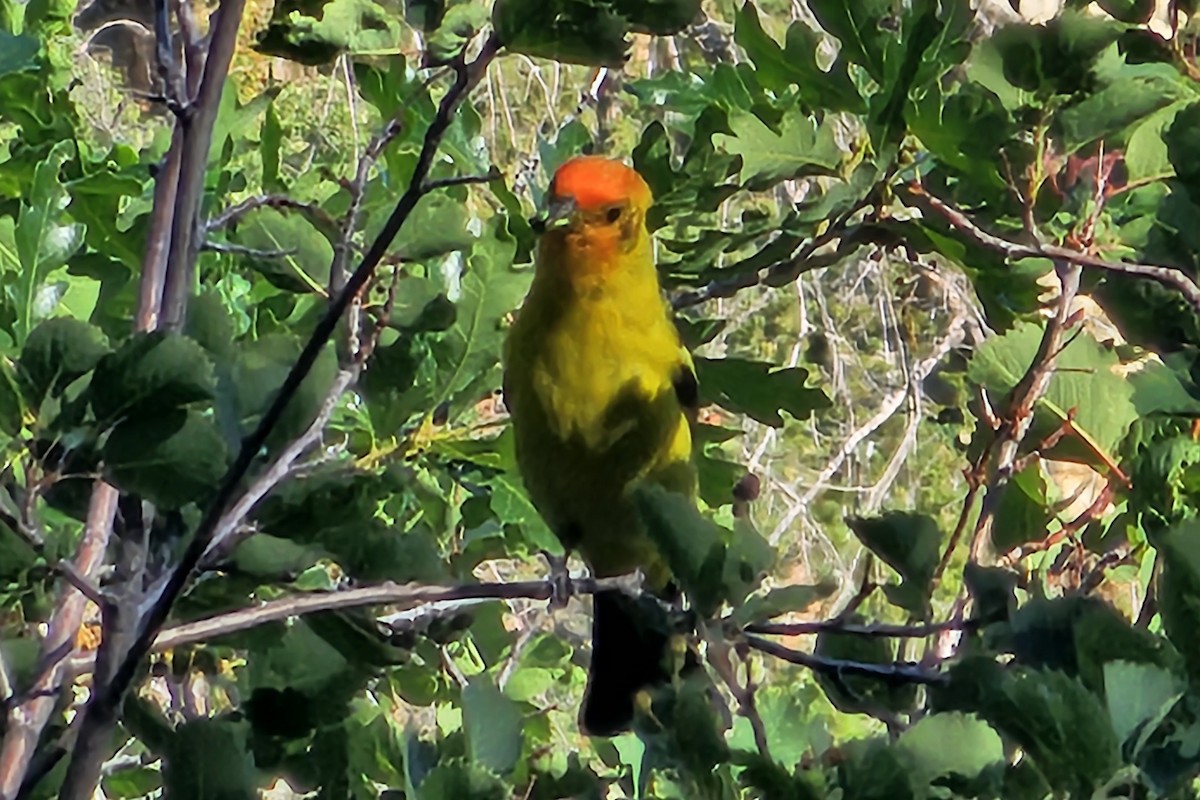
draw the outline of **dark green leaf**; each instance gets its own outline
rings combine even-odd
[[[88,391],[92,406],[99,419],[112,422],[124,417],[158,414],[213,398],[215,390],[213,364],[207,353],[193,340],[178,334],[161,332],[135,334],[115,351],[102,359],[97,366]]]
[[[242,219],[231,232],[231,239],[241,246],[253,249],[256,253],[246,257],[247,263],[278,287],[287,291],[302,293],[320,293],[325,291],[329,280],[329,271],[333,256],[333,249],[328,239],[303,215],[293,212],[286,213],[269,207],[263,207],[252,212]]]
[[[726,558],[726,549],[721,528],[701,515],[690,498],[655,485],[640,485],[632,495],[651,538],[666,560],[674,578],[691,599],[698,613],[706,617],[710,616],[720,607],[726,592],[723,581]]]
[[[114,482],[125,491],[139,494],[162,508],[176,508],[192,503],[203,504],[216,487],[217,482],[226,470],[228,450],[211,417],[196,411],[174,410],[152,416],[137,415],[124,420],[110,433],[103,449],[103,456]]]
[[[80,320],[64,317],[47,320],[41,323],[30,333],[21,352],[18,370],[29,400],[36,408],[47,395],[60,393],[74,380],[92,370],[110,350],[105,336],[96,328]]]
[[[808,386],[809,371],[801,368],[780,368],[768,363],[733,358],[713,359],[698,357],[694,360],[704,402],[713,402],[734,413],[743,413],[762,423],[781,428],[784,421],[779,410],[786,411],[797,419],[807,418],[813,411],[829,407],[830,401],[822,391]]]
[[[35,69],[38,63],[36,59],[40,49],[39,41],[34,37],[25,35],[16,35],[4,29],[3,20],[0,20],[0,76],[18,71]]]
[[[620,67],[626,60],[628,23],[617,11],[607,6],[582,0],[498,0],[493,7],[492,23],[500,40],[508,51],[570,63],[599,66]]]
[[[258,797],[256,771],[247,740],[248,728],[242,723],[216,718],[201,718],[187,721],[177,729],[169,744],[162,773],[164,795],[181,800],[252,800]]]
[[[772,589],[764,595],[750,597],[735,609],[729,618],[731,623],[739,627],[768,620],[786,614],[803,612],[815,602],[828,598],[836,589],[836,585],[830,581],[813,585],[792,585]]]
[[[847,518],[847,524],[863,544],[897,572],[903,580],[899,594],[889,594],[890,599],[912,612],[920,614],[928,601],[928,592],[933,574],[939,561],[942,538],[936,520],[926,515],[900,512],[890,512],[880,517],[864,519]]]
[[[755,66],[755,76],[765,87],[778,95],[790,86],[796,86],[805,100],[812,106],[835,111],[840,110],[864,113],[867,108],[848,74],[845,61],[838,58],[827,72],[818,67],[816,56],[820,40],[819,35],[803,22],[794,22],[788,28],[784,47],[780,47],[762,28],[756,6],[748,1],[735,16],[735,40],[746,52]]]

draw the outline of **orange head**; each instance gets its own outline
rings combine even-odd
[[[602,278],[621,263],[621,256],[649,243],[644,217],[652,202],[651,191],[642,177],[633,169],[618,161],[598,156],[578,156],[566,162],[556,171],[547,195],[547,212],[543,220],[543,261],[559,265],[568,272],[568,276]]]

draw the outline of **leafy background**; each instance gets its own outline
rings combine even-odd
[[[191,8],[0,0],[0,699],[4,704],[0,797],[195,797],[281,796],[450,798],[1195,797],[1200,769],[1197,492],[1196,297],[1200,72],[1194,4],[1112,0],[1039,10],[958,0],[757,2],[534,0],[339,0]],[[638,496],[697,616],[702,669],[682,670],[631,735],[588,741],[575,726],[587,655],[587,596],[551,613],[540,552],[557,546],[521,489],[496,385],[503,333],[529,282],[533,215],[553,169],[581,150],[628,158],[656,191],[653,224],[662,276],[696,360],[703,396],[700,512],[658,492]],[[184,299],[151,320],[144,292],[157,247],[194,229],[168,266]],[[321,324],[361,262],[367,287],[329,337]],[[206,50],[196,30],[235,47],[230,67],[198,75]],[[195,169],[178,190],[195,208],[158,197],[179,155]],[[173,33],[177,55],[154,61],[156,13]],[[386,235],[397,203],[408,210],[397,236]],[[289,404],[271,410],[290,372]]]

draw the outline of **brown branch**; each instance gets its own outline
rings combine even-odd
[[[199,212],[204,193],[204,177],[211,147],[213,130],[236,44],[236,39],[246,0],[222,0],[212,19],[203,73],[195,102],[189,106],[190,112],[180,119],[183,136],[169,252],[161,306],[160,327],[180,331],[185,320],[188,298],[192,290],[198,246]]]
[[[258,606],[227,612],[203,619],[164,628],[153,641],[151,651],[156,653],[190,645],[205,643],[222,636],[248,630],[266,624],[315,613],[387,605],[406,610],[422,606],[435,606],[443,612],[457,604],[493,600],[526,599],[548,601],[554,590],[547,579],[518,582],[492,582],[455,586],[438,586],[386,583],[331,592],[300,594],[268,601]],[[628,577],[600,579],[584,578],[571,579],[571,593],[582,595],[615,588],[625,590],[629,588]],[[72,667],[78,671],[86,670],[94,660],[94,655],[86,654],[73,660]]]
[[[313,222],[332,230],[336,228],[336,223],[330,215],[315,204],[302,202],[282,195],[263,194],[251,197],[229,208],[210,218],[205,224],[205,230],[209,232],[235,223],[251,212],[260,208],[297,211],[310,218]]]
[[[705,638],[707,642],[706,655],[707,661],[726,686],[738,705],[739,714],[747,719],[750,724],[757,749],[764,758],[771,760],[765,725],[756,705],[756,685],[751,672],[752,666],[748,653],[743,646],[740,652],[725,641],[711,636],[704,630]],[[746,679],[744,683],[738,681],[734,659],[735,653],[740,656],[745,669]]]
[[[900,625],[880,623],[862,624],[850,623],[836,619],[806,622],[788,623],[759,623],[746,626],[745,631],[749,633],[790,636],[827,633],[835,633],[863,637],[886,638],[922,638],[948,631],[966,631],[975,629],[984,624],[984,620],[974,618],[957,620],[953,619],[937,623],[927,624]]]
[[[1145,277],[1177,290],[1198,310],[1200,310],[1200,285],[1180,270],[1175,268],[1121,261],[1110,261],[1088,253],[1050,244],[1025,244],[1011,241],[984,231],[965,214],[928,192],[918,183],[899,188],[899,194],[914,205],[946,220],[953,228],[966,235],[980,245],[1000,253],[1010,259],[1033,258],[1046,258],[1080,266]]]
[[[88,602],[87,598],[67,581],[59,588],[59,598],[40,649],[42,672],[21,698],[12,697],[7,704],[5,734],[0,750],[0,799],[13,800],[21,790],[41,734],[57,702],[68,671],[70,654]],[[117,492],[110,486],[99,481],[92,494],[82,539],[75,557],[74,568],[76,573],[90,579],[104,561],[116,508]]]
[[[754,636],[748,636],[744,638],[749,647],[817,672],[840,678],[848,676],[863,676],[877,679],[893,684],[915,683],[928,685],[945,683],[948,679],[945,675],[909,662],[878,664],[832,659],[797,650]]]

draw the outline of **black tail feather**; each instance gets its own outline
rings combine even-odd
[[[615,736],[630,729],[634,716],[636,695],[640,690],[667,681],[669,677],[666,657],[670,639],[670,625],[666,610],[651,597],[635,598],[619,590],[605,590],[593,594],[593,644],[588,683],[582,704],[580,724],[585,733],[595,736]]]

